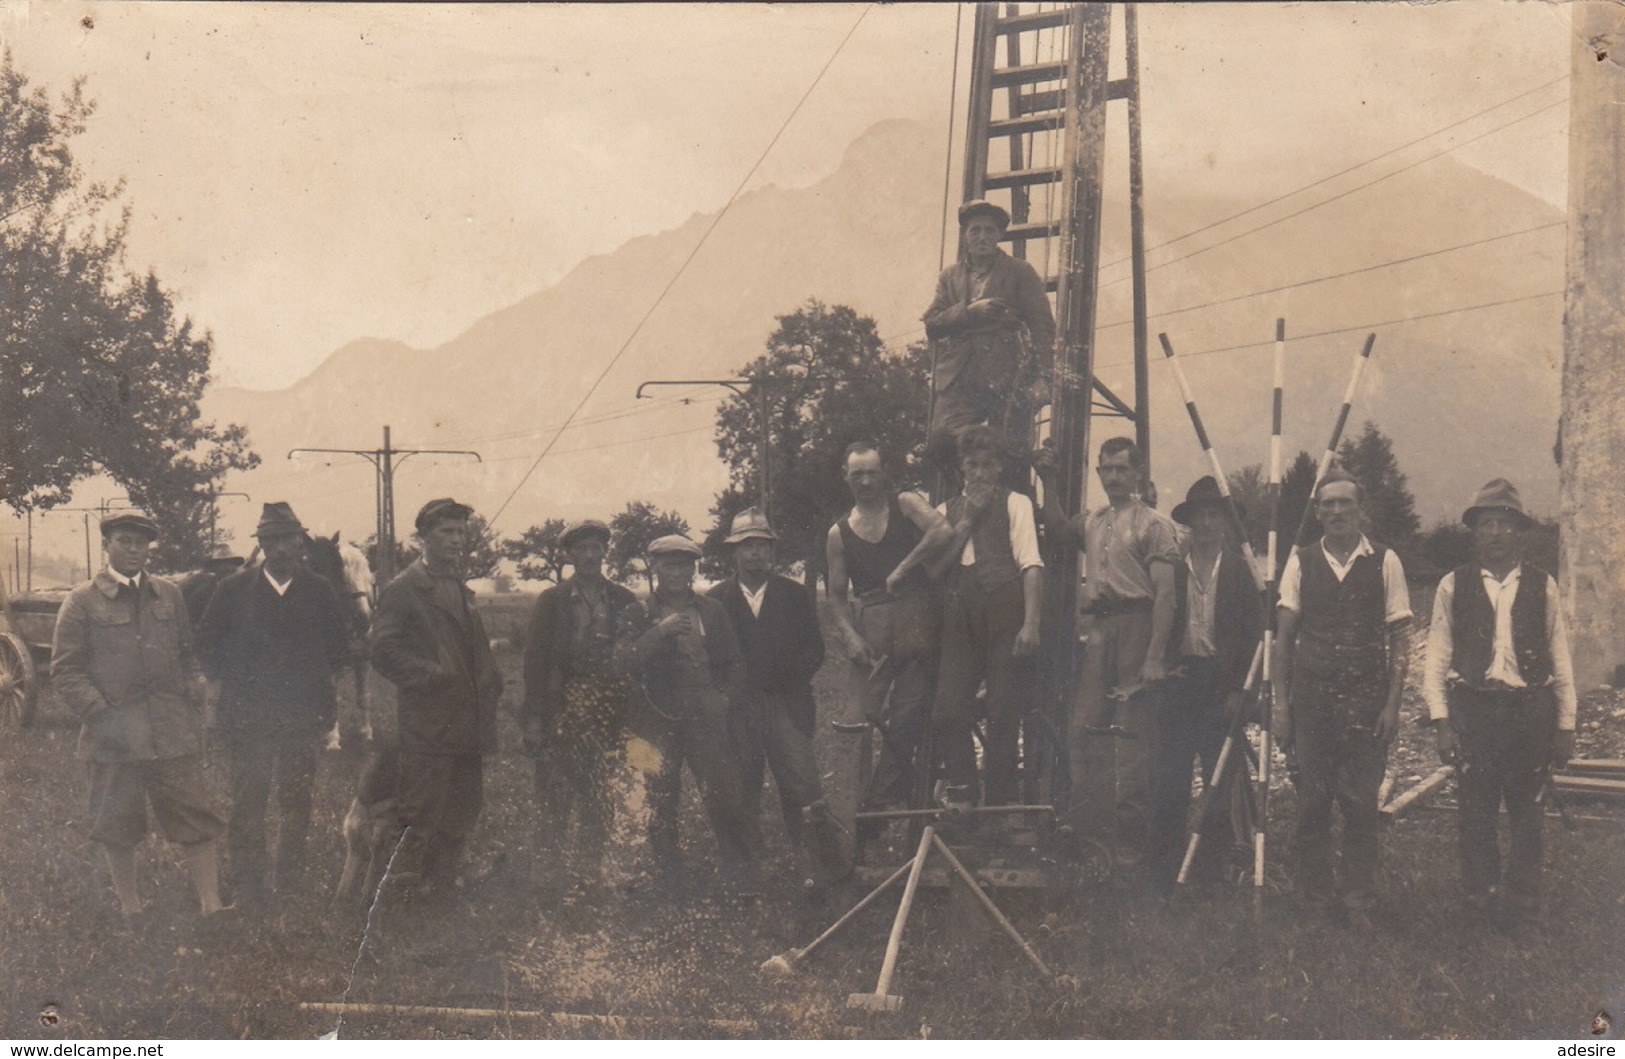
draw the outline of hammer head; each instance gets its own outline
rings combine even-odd
[[[856,1010],[874,1013],[894,1013],[901,1010],[903,1000],[901,996],[870,993],[849,994],[846,1005],[849,1010]]]
[[[801,949],[791,949],[785,953],[773,956],[762,963],[758,969],[763,973],[782,976],[789,976],[795,973],[796,966],[802,955]]]

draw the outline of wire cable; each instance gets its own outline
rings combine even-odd
[[[718,213],[707,226],[701,237],[614,355],[610,359],[566,419],[566,426],[577,415],[628,349],[694,259],[783,135],[846,46],[873,6],[865,6],[805,92]],[[562,427],[546,445],[489,520],[488,525],[494,525],[552,449],[563,432]]]

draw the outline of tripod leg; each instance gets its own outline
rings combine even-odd
[[[938,837],[932,834],[932,841],[959,878],[978,900],[981,906],[995,923],[1016,943],[1030,963],[1042,974],[1048,977],[1053,973],[992,901],[947,845]]]
[[[876,1011],[895,1011],[900,1009],[903,998],[890,994],[903,934],[918,887],[919,880],[935,834],[934,827],[925,826],[917,851],[909,867],[909,873],[898,911],[889,937],[876,989],[872,994],[853,994],[848,997],[847,1007]]]
[[[803,948],[789,950],[764,962],[759,969],[786,972],[792,971],[803,960],[829,940],[907,874],[911,871],[914,861],[910,860],[897,868],[890,876]]]

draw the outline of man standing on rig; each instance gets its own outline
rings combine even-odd
[[[1523,509],[1516,487],[1504,479],[1494,479],[1479,491],[1461,519],[1473,533],[1474,561],[1444,575],[1438,586],[1428,638],[1423,689],[1442,762],[1458,767],[1460,861],[1467,912],[1517,938],[1538,919],[1543,807],[1538,797],[1554,767],[1563,768],[1573,754],[1577,705],[1568,640],[1554,579],[1546,571],[1522,561],[1519,535],[1534,525]],[[1504,799],[1510,820],[1511,848],[1503,872],[1497,836],[1497,818]]]
[[[1283,693],[1276,698],[1273,728],[1283,750],[1297,763],[1298,811],[1293,843],[1298,859],[1297,888],[1309,908],[1336,917],[1340,913],[1353,931],[1370,930],[1379,840],[1379,790],[1386,766],[1387,747],[1398,731],[1401,695],[1408,664],[1408,633],[1412,615],[1403,567],[1392,550],[1369,541],[1361,531],[1363,488],[1347,472],[1335,468],[1318,483],[1313,502],[1324,533],[1320,541],[1293,549],[1281,577],[1274,677]],[[1335,885],[1331,811],[1335,802],[1343,814],[1342,854]]]
[[[1011,221],[1007,210],[985,200],[975,200],[962,204],[959,213],[965,257],[940,273],[934,300],[923,316],[927,337],[935,344],[932,421],[927,432],[933,460],[945,468],[953,464],[953,437],[968,426],[986,422],[1002,432],[1010,444],[1025,444],[1035,411],[1047,401],[1056,327],[1043,280],[1031,265],[1000,250],[999,244]]]

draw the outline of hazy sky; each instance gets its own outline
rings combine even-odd
[[[862,20],[824,79],[751,182],[805,186],[831,171],[854,136],[884,117],[912,117],[946,127],[956,15],[953,5],[708,6],[159,4],[0,0],[0,36],[34,82],[59,89],[81,75],[101,107],[76,150],[93,176],[128,179],[131,267],[155,267],[194,319],[215,332],[220,381],[266,389],[290,384],[351,338],[374,335],[432,347],[484,315],[553,283],[583,258],[722,206],[860,15]],[[1141,12],[1148,201],[1201,189],[1260,200],[1305,184],[1565,75],[1569,20],[1561,4],[1461,0],[1436,4],[1152,5]],[[1567,114],[1561,82],[1527,97],[1528,119],[1458,151],[1455,156],[1563,205]]]

